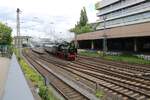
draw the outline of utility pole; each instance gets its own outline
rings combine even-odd
[[[19,13],[20,15],[20,9],[18,7],[16,13],[17,11],[17,46],[19,51],[18,52],[20,57],[21,53],[21,49],[20,51],[21,47],[21,43],[20,30],[20,18]]]
[[[75,47],[77,48],[77,33],[74,33],[75,37],[74,38]]]
[[[103,55],[104,57],[107,51],[107,41],[106,28],[106,16],[103,16],[104,24],[104,31],[103,38],[104,36],[103,41]]]

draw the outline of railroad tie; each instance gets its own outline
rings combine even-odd
[[[105,88],[104,91],[108,91],[108,88]]]
[[[111,90],[107,91],[110,93],[113,93],[113,91]]]
[[[125,89],[120,92],[124,93],[130,91],[127,89]]]
[[[117,93],[115,92],[111,93],[114,95],[117,95]]]
[[[128,100],[128,97],[123,97],[123,100]]]
[[[120,91],[124,89],[121,87],[116,89],[118,91]]]
[[[145,96],[141,96],[136,99],[138,100],[145,100]]]
[[[120,87],[118,86],[115,86],[111,88],[115,89],[118,89]]]
[[[148,85],[141,84],[140,86],[149,88],[150,90],[150,87],[146,86]]]
[[[139,93],[134,93],[134,94],[130,96],[132,97],[138,97],[139,95]]]
[[[111,84],[109,85],[107,86],[109,87],[113,87],[115,85]]]
[[[120,98],[124,97],[120,94],[116,95]]]
[[[105,85],[109,86],[110,85],[112,84],[110,83],[105,83]]]
[[[136,83],[137,86],[143,85],[140,83]]]
[[[126,95],[130,95],[134,92],[130,91],[129,92],[125,92]]]

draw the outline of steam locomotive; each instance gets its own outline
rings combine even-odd
[[[71,43],[68,42],[62,42],[64,43],[60,43],[49,45],[45,45],[44,47],[45,51],[54,55],[60,58],[72,61],[76,59],[77,49],[72,41]]]

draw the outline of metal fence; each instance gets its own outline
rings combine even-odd
[[[2,57],[6,57],[11,58],[13,51],[13,47],[9,45],[0,45],[0,56]]]

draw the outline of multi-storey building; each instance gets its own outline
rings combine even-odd
[[[141,52],[149,52],[150,50],[150,0],[102,0],[97,3],[96,4],[97,16],[99,19],[96,29],[98,31],[86,33],[78,35],[77,38],[79,45],[80,48],[89,49],[97,49],[104,50],[104,46],[105,48],[107,45],[107,50],[110,51],[122,51]]]
[[[99,27],[98,25],[97,29],[102,29],[104,26],[104,22],[107,29],[108,28],[114,27],[127,25],[140,23],[145,22],[146,22],[150,21],[150,2],[149,2],[150,0],[103,0],[99,2],[96,5],[96,10],[98,10],[97,16],[99,17]]]

